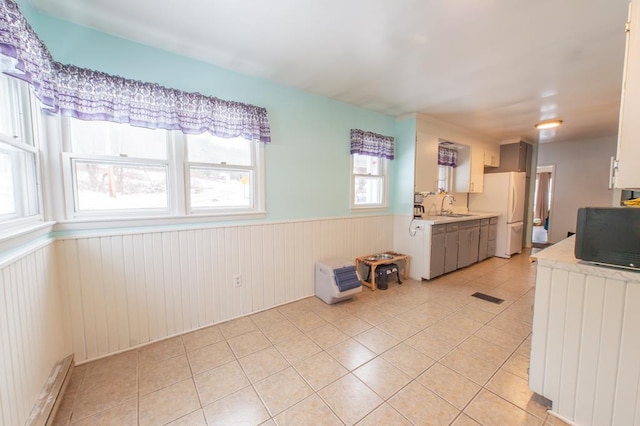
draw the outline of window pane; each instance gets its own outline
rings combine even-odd
[[[150,209],[168,209],[168,199],[167,168],[163,166],[157,166],[126,164],[102,163],[77,160],[73,162],[76,179],[77,207],[79,211],[113,210]]]
[[[354,166],[353,171],[354,174],[359,174],[382,175],[382,166],[381,166],[383,159],[377,157],[365,155],[353,154],[353,162]]]
[[[241,137],[230,139],[219,138],[207,133],[199,135],[187,135],[188,155],[188,161],[193,162],[235,165],[247,166],[251,166],[251,142]]]
[[[0,133],[13,137],[16,136],[21,137],[20,125],[18,123],[16,119],[22,112],[22,105],[19,98],[17,81],[15,79],[0,73]]]
[[[70,126],[72,149],[74,153],[85,154],[134,157],[163,160],[167,158],[167,131],[159,129],[154,130],[131,126],[127,124],[122,124],[100,121],[86,121],[75,119],[69,119]]]
[[[355,194],[355,198],[354,202],[356,205],[375,204],[382,204],[383,184],[384,182],[382,178],[374,177],[367,177],[357,176],[355,179],[355,186],[354,190]]]
[[[190,175],[190,199],[192,208],[245,207],[252,207],[252,175],[250,171],[238,170],[211,169],[195,167],[191,167],[189,171]]]
[[[0,215],[12,215],[16,213],[13,175],[13,171],[10,154],[7,152],[0,152]]]
[[[36,160],[35,153],[24,151],[6,144],[0,143],[0,215],[6,215],[10,214],[19,217],[26,217],[36,215],[39,213],[36,173]]]

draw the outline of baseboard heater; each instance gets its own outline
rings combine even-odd
[[[48,379],[39,396],[26,422],[27,425],[39,426],[53,424],[54,418],[72,374],[73,366],[73,354],[55,364]]]

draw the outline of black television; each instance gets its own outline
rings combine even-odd
[[[575,245],[575,257],[584,261],[600,264],[627,268],[640,271],[640,208],[632,207],[610,208],[602,208],[588,207],[578,209]]]

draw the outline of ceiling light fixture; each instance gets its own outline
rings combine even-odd
[[[558,119],[549,119],[551,120],[546,120],[539,122],[535,124],[535,128],[539,130],[542,130],[555,128],[559,126],[563,123],[563,121]]]

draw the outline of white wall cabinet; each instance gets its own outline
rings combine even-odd
[[[458,164],[455,170],[455,192],[460,193],[479,193],[483,191],[484,169],[484,150],[469,146],[465,146],[464,149],[458,149]]]
[[[621,102],[617,152],[617,165],[614,177],[614,187],[622,189],[640,189],[640,170],[637,166],[637,160],[640,156],[640,122],[637,118],[640,114],[640,1],[634,0],[630,6],[624,72]]]
[[[489,150],[485,149],[483,155],[483,165],[486,167],[500,167],[500,149],[493,149]]]

